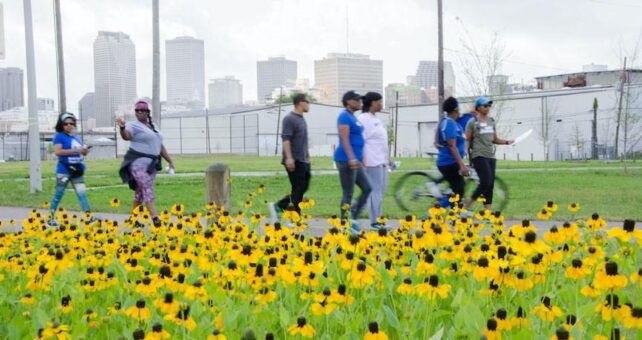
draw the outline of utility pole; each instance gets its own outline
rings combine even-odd
[[[598,158],[597,143],[598,143],[597,138],[597,117],[598,101],[596,97],[595,96],[593,103],[593,111],[592,132],[592,139],[591,146],[592,144],[591,153],[591,157],[593,160],[597,160]]]
[[[283,88],[284,87],[280,86],[280,93],[278,101],[278,108],[277,127],[275,145],[275,150],[274,155],[276,156],[278,155],[279,135],[281,116],[281,109],[283,93]]]
[[[153,24],[153,78],[152,101],[152,115],[154,123],[160,128],[161,124],[160,90],[160,65],[159,20],[159,0],[152,0]]]
[[[395,121],[394,125],[395,127],[394,138],[394,155],[395,159],[397,157],[397,153],[398,129],[399,101],[399,92],[395,91],[396,100],[395,107]]]
[[[619,97],[618,104],[618,108],[616,120],[615,143],[615,157],[618,158],[619,156],[619,147],[618,149],[619,141],[619,133],[621,120],[622,106],[624,87],[625,80],[626,76],[626,65],[627,59],[625,56],[622,73],[620,81]]]
[[[58,88],[59,110],[60,114],[67,112],[66,102],[65,77],[64,67],[63,46],[61,23],[60,0],[53,0],[54,8],[54,21],[56,34],[55,36],[57,63]]]
[[[442,106],[444,99],[444,71],[443,48],[443,30],[442,7],[442,0],[437,0],[438,8],[438,100],[437,115],[438,113],[437,121],[439,122],[443,116]]]
[[[24,10],[25,39],[28,101],[29,123],[28,121],[29,131],[28,141],[29,145],[30,171],[30,193],[42,191],[42,183],[41,172],[39,122],[37,107],[36,78],[32,21],[31,0],[23,0]]]

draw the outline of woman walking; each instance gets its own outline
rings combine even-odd
[[[161,162],[161,157],[168,161],[170,172],[174,169],[173,163],[166,149],[162,143],[162,136],[152,121],[148,103],[140,101],[135,104],[135,111],[136,121],[126,122],[121,118],[117,118],[116,123],[119,128],[121,137],[125,140],[130,141],[130,147],[125,156],[120,168],[119,173],[123,181],[129,183],[130,188],[135,191],[133,205],[134,209],[143,203],[147,208],[156,227],[161,225],[155,205],[154,183],[157,172],[162,169]]]
[[[454,195],[458,195],[459,199],[463,199],[464,191],[464,176],[468,176],[468,169],[463,160],[465,156],[465,140],[464,131],[461,125],[457,121],[460,115],[458,102],[454,97],[449,97],[443,102],[442,109],[447,115],[440,122],[438,126],[438,143],[440,146],[436,163],[438,169],[448,183]],[[444,207],[449,205],[448,197],[440,202]]]
[[[468,209],[478,197],[483,197],[485,209],[491,210],[492,206],[496,167],[495,150],[495,144],[504,145],[510,145],[513,141],[501,139],[497,136],[494,119],[489,114],[493,102],[485,97],[478,97],[475,102],[475,109],[478,113],[477,117],[469,120],[466,126],[466,138],[470,153],[473,166],[476,171],[480,181],[471,198],[467,199],[464,207]]]
[[[362,113],[358,116],[358,120],[363,127],[363,134],[365,141],[363,152],[363,163],[366,168],[366,173],[372,188],[367,204],[372,229],[378,229],[386,227],[377,221],[382,214],[382,210],[383,196],[386,190],[388,179],[388,165],[389,161],[388,136],[386,128],[375,114],[383,108],[382,97],[379,93],[373,92],[368,92],[362,99],[363,106]]]
[[[341,202],[341,220],[346,218],[347,206],[350,210],[350,227],[352,232],[358,232],[362,229],[357,224],[356,220],[364,207],[371,191],[371,186],[362,164],[363,148],[365,143],[363,135],[363,127],[353,113],[361,109],[361,96],[353,91],[349,91],[343,95],[342,103],[345,109],[339,115],[337,121],[339,140],[339,145],[335,151],[334,158],[339,174],[340,181],[343,192]],[[356,202],[352,202],[355,184],[361,189],[361,193]]]
[[[84,181],[84,172],[87,168],[83,162],[83,156],[88,155],[89,149],[75,133],[76,123],[76,117],[71,113],[62,113],[59,117],[55,127],[56,132],[52,141],[54,152],[58,159],[56,167],[56,182],[55,193],[52,199],[50,207],[50,215],[49,226],[58,226],[55,214],[69,182],[71,182],[80,203],[83,212],[90,212],[90,207],[86,193],[86,187]],[[94,221],[93,217],[88,221]]]

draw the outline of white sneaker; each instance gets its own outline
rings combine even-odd
[[[268,204],[268,208],[271,216],[272,222],[273,223],[279,222],[280,220],[280,216],[278,213],[278,207],[277,207],[275,202],[269,202]]]
[[[438,199],[442,197],[442,193],[438,185],[433,182],[430,182],[426,185],[428,185],[428,189],[430,193],[434,198]]]

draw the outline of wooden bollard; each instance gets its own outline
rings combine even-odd
[[[212,201],[216,203],[217,207],[223,206],[228,212],[230,208],[231,184],[231,180],[229,167],[225,164],[221,163],[214,163],[208,167],[205,171],[206,198],[208,203]]]

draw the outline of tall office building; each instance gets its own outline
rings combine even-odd
[[[437,61],[420,61],[414,79],[415,85],[427,90],[438,87],[438,65]],[[446,97],[455,95],[455,77],[453,68],[451,62],[445,61],[444,64],[444,89]]]
[[[271,57],[266,61],[257,61],[257,100],[261,103],[265,103],[266,99],[270,98],[273,90],[282,86],[293,86],[297,78],[297,61],[288,60],[284,57]]]
[[[0,68],[0,111],[7,110],[16,107],[20,107],[24,106],[24,77],[22,68],[9,67],[7,68]]]
[[[344,93],[350,90],[353,90],[360,94],[364,94],[369,91],[383,92],[383,61],[379,60],[373,60],[367,55],[347,53],[331,53],[326,57],[315,61],[315,86],[321,91],[321,98],[318,98],[320,103],[332,105],[342,105],[341,100]]]
[[[95,96],[93,92],[87,92],[81,99],[78,103],[78,117],[82,120],[84,129],[90,129],[96,127]]]
[[[100,31],[93,45],[94,51],[95,110],[97,127],[107,127],[114,126],[115,113],[123,114],[131,112],[137,97],[136,84],[136,67],[135,46],[127,34],[120,32],[112,32]]]
[[[225,78],[213,79],[209,85],[209,106],[210,110],[238,106],[242,105],[243,101],[243,91],[241,81],[231,76],[226,76]]]
[[[166,62],[167,106],[184,106],[202,109],[205,103],[204,56],[204,41],[187,36],[185,36],[166,41]]]

